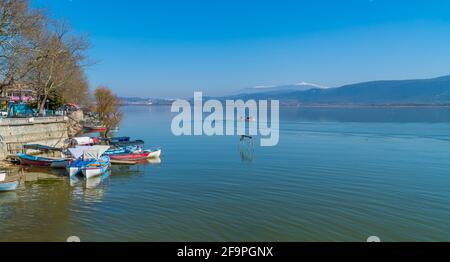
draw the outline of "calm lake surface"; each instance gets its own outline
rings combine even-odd
[[[17,192],[0,194],[0,241],[64,241],[70,236],[78,236],[84,241],[364,241],[370,236],[378,236],[384,241],[450,241],[450,108],[285,108],[281,110],[280,142],[277,147],[261,148],[257,138],[253,152],[250,146],[239,144],[239,137],[174,137],[170,129],[173,116],[169,107],[126,107],[124,121],[119,134],[145,140],[147,146],[163,146],[162,160],[136,167],[113,167],[110,177],[100,180],[71,184],[68,178],[57,174],[49,174],[42,170],[27,170],[27,180]]]

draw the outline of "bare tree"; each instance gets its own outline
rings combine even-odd
[[[22,81],[33,67],[33,53],[34,45],[32,39],[36,37],[44,26],[45,22],[45,16],[41,10],[30,10],[28,0],[0,0],[0,93],[6,88],[14,86],[15,83]]]
[[[29,0],[0,0],[0,93],[7,88],[14,87],[18,84],[30,87],[34,92],[37,100],[36,106],[42,114],[45,109],[45,105],[48,100],[63,100],[76,103],[84,104],[89,101],[89,88],[84,69],[89,63],[85,54],[90,45],[85,37],[74,36],[66,23],[49,19],[42,10],[30,9]]]
[[[65,23],[59,23],[55,22],[49,30],[42,30],[41,34],[35,39],[36,49],[35,47],[36,54],[33,60],[34,65],[29,75],[28,81],[37,94],[38,108],[40,112],[44,111],[46,102],[50,97],[52,93],[56,92],[63,94],[66,87],[70,85],[72,88],[76,86],[85,89],[83,67],[87,65],[85,53],[89,46],[88,42],[85,38],[81,37],[72,36],[69,29]]]
[[[119,109],[119,100],[108,87],[99,87],[95,90],[96,106],[96,111],[102,124],[106,127],[105,137],[107,137],[111,130],[119,125],[121,121],[123,116]]]

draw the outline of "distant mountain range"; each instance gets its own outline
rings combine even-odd
[[[323,89],[328,88],[323,86],[311,83],[302,82],[302,83],[295,84],[291,85],[271,86],[259,86],[250,88],[246,88],[241,90],[237,93],[237,95],[241,95],[245,94],[249,95],[254,94],[266,93],[270,93],[274,94],[278,93],[280,94],[290,92],[305,91],[313,89]]]
[[[252,99],[273,99],[280,100],[282,104],[315,105],[423,105],[450,104],[450,76],[445,76],[431,79],[404,80],[382,81],[376,81],[347,85],[336,88],[329,88],[317,87],[317,85],[305,85],[306,90],[292,90],[289,86],[273,87],[269,89],[257,89],[261,92],[242,92],[237,95],[230,95],[221,99],[241,99],[245,100]]]
[[[309,83],[302,83],[291,85],[254,87],[241,90],[232,95],[216,98],[220,100],[235,99],[247,100],[251,99],[260,100],[280,100],[281,105],[338,105],[387,105],[450,105],[450,75],[441,77],[429,79],[403,80],[375,81],[347,85],[340,87],[331,88]],[[174,100],[168,99],[163,99],[141,98],[138,97],[134,98],[120,98],[123,105],[171,105]],[[204,97],[205,101],[214,97]]]

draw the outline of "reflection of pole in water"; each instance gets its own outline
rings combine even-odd
[[[254,156],[254,140],[252,136],[242,135],[240,139],[239,146],[240,153],[241,159],[244,162],[249,162],[249,163],[253,162]]]

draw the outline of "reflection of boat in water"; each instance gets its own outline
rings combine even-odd
[[[111,170],[102,175],[90,178],[82,178],[74,177],[70,178],[70,184],[72,188],[73,197],[80,199],[81,197],[85,203],[91,202],[95,202],[97,203],[102,200],[105,195],[107,182],[111,174]]]
[[[69,180],[72,188],[72,193],[75,198],[79,198],[82,197],[83,201],[88,202],[97,202],[101,200],[105,195],[106,183],[110,176],[111,172],[109,171],[100,176],[97,176],[89,179],[83,178],[73,177]]]
[[[29,182],[30,182],[41,180],[59,180],[67,176],[66,170],[62,169],[51,169],[43,167],[28,167],[24,169],[23,170],[26,175],[24,177],[24,181]]]
[[[161,158],[157,157],[158,158],[152,158],[139,160],[135,161],[129,160],[111,160],[111,162],[113,165],[114,166],[125,166],[144,165],[152,165],[161,164],[162,162]]]
[[[157,168],[162,162],[163,161],[159,158],[155,158],[137,162],[133,162],[129,164],[118,164],[120,165],[113,164],[112,169],[114,173],[114,178],[125,177],[127,177],[133,175],[144,175],[146,171],[145,170],[150,166],[154,166]]]
[[[86,181],[86,188],[89,189],[93,189],[97,187],[107,180],[109,177],[111,173],[109,170],[107,173],[106,171],[103,175],[90,178],[87,178]]]
[[[17,200],[17,194],[18,193],[9,191],[10,192],[4,192],[1,194],[0,195],[0,206],[10,203],[16,202]]]
[[[146,164],[154,165],[161,164],[162,162],[161,158],[158,157],[156,158],[147,159],[145,163]]]
[[[250,163],[253,162],[254,158],[254,138],[251,136],[242,135],[240,139],[239,145],[239,149],[240,153],[241,161]]]

